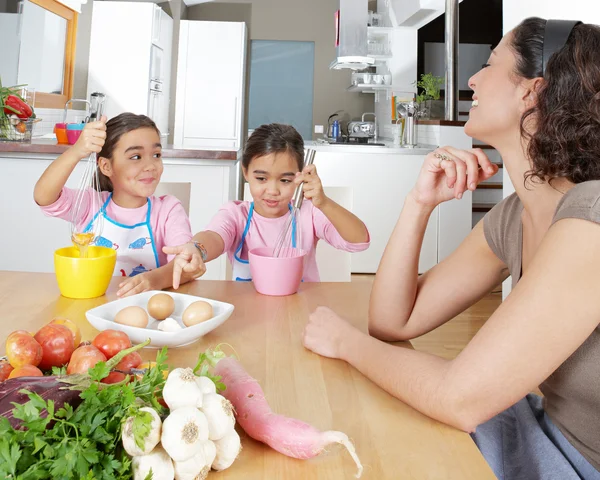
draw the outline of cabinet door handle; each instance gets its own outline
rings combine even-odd
[[[236,139],[237,137],[237,110],[238,96],[234,97],[234,125],[233,138]]]

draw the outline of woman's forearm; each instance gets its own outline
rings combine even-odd
[[[417,296],[418,266],[421,248],[427,225],[433,209],[420,204],[409,194],[406,199],[398,221],[387,245],[377,271],[370,299],[369,318],[369,331],[374,335],[384,340],[397,340],[393,332],[402,327],[409,319]]]

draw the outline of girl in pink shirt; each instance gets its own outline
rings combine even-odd
[[[163,250],[170,254],[177,254],[173,272],[173,287],[178,288],[181,274],[199,276],[205,273],[205,263],[226,253],[233,267],[233,279],[239,281],[251,281],[248,259],[248,251],[260,247],[274,247],[276,242],[290,215],[290,203],[297,185],[304,182],[304,201],[293,229],[302,229],[301,244],[295,245],[296,239],[292,239],[293,245],[307,252],[303,281],[320,281],[316,260],[316,247],[319,240],[324,240],[336,248],[351,252],[364,251],[369,245],[369,233],[361,220],[326,196],[314,165],[304,167],[304,142],[299,133],[291,126],[279,124],[259,126],[248,140],[242,160],[243,173],[253,198],[252,202],[233,201],[224,205],[210,222],[206,230],[195,235],[193,242],[175,247],[167,247]]]
[[[127,277],[119,286],[118,296],[126,296],[154,289],[162,289],[171,286],[173,273],[172,256],[168,257],[162,250],[164,246],[187,242],[192,238],[190,222],[180,202],[173,196],[153,196],[163,171],[161,152],[160,134],[154,122],[146,116],[124,113],[106,122],[106,117],[86,125],[78,141],[47,168],[35,186],[34,198],[45,214],[71,221],[73,207],[79,191],[65,187],[65,183],[79,162],[95,151],[98,155],[98,166],[101,190],[101,205],[95,205],[94,199],[97,193],[90,188],[84,192],[82,216],[77,220],[79,230],[91,230],[95,222],[102,220],[102,230],[94,244],[116,249],[117,259],[114,275]]]

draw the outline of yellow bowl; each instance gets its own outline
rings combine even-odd
[[[55,273],[60,292],[64,297],[78,299],[85,299],[98,297],[104,295],[112,278],[116,262],[116,251],[110,248],[93,246],[88,247],[88,258],[80,258],[78,247],[72,246],[56,250],[54,256]]]

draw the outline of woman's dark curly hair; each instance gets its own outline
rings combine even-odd
[[[549,58],[543,84],[538,92],[538,101],[536,106],[525,113],[520,121],[522,138],[529,139],[528,152],[532,169],[525,175],[526,180],[548,181],[561,177],[577,184],[586,181],[600,179],[600,27],[589,24],[579,24],[573,30],[565,46]],[[516,54],[516,75],[529,79],[542,77],[542,58],[546,20],[534,17],[525,20],[513,30],[510,46]],[[525,127],[526,119],[534,114],[535,132],[528,132]]]

